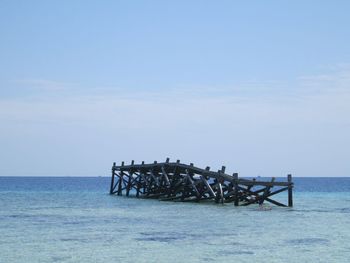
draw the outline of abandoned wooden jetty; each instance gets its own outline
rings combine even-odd
[[[137,197],[142,198],[156,198],[165,201],[191,201],[212,200],[218,203],[227,203],[234,202],[234,206],[245,206],[253,204],[261,204],[266,201],[278,206],[288,207],[293,207],[293,186],[292,177],[289,173],[285,182],[277,182],[274,177],[269,181],[262,181],[255,179],[249,179],[239,178],[237,173],[233,173],[232,175],[226,174],[224,165],[218,172],[210,171],[210,166],[203,169],[195,167],[192,163],[188,165],[182,163],[178,160],[175,162],[170,162],[168,157],[165,162],[146,164],[144,162],[135,165],[134,161],[127,165],[123,161],[119,167],[113,162],[110,190],[110,194],[123,195],[124,192],[127,197],[131,193]],[[270,198],[284,191],[288,191],[288,205]]]

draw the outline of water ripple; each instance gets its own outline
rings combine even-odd
[[[326,245],[330,243],[331,242],[327,239],[321,238],[302,238],[298,239],[292,239],[286,240],[286,243],[294,245]]]
[[[234,251],[230,250],[223,250],[222,252],[221,250],[219,254],[224,255],[254,255],[254,252],[253,251],[241,250]]]
[[[186,236],[180,233],[166,232],[142,232],[140,233],[141,237],[135,238],[135,240],[140,241],[148,241],[165,242],[167,243],[179,240],[182,240],[186,238]]]

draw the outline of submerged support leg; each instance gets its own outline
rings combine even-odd
[[[289,207],[293,207],[293,193],[292,188],[293,190],[292,179],[292,175],[290,174],[288,174],[288,184],[289,182],[288,189],[288,205]]]
[[[123,173],[121,170],[119,174],[118,190],[117,194],[120,195],[122,195],[122,189],[123,177]],[[121,166],[124,166],[124,162],[122,162]]]
[[[122,195],[122,188],[123,178],[123,174],[124,173],[120,172],[119,177],[118,188],[117,195]]]
[[[114,183],[115,171],[115,167],[116,163],[114,161],[112,168],[111,184],[110,187],[110,194],[113,194],[114,188]]]
[[[239,174],[235,173],[233,175],[235,181],[234,182],[235,198],[234,196],[235,200],[234,198],[234,204],[235,206],[239,206],[239,194],[238,179],[238,175]]]

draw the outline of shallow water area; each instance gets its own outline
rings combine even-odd
[[[282,208],[271,205],[272,209],[268,211],[259,211],[258,206],[236,207],[232,204],[218,205],[211,203],[192,203],[168,202],[113,196],[108,195],[109,178],[58,178],[0,177],[0,262],[102,262],[107,261],[122,262],[249,262],[253,261],[266,262],[348,262],[350,257],[350,178],[332,178],[332,189],[324,178],[307,179],[299,178],[295,179],[294,208]],[[279,200],[286,202],[286,195],[280,194]],[[309,184],[313,186],[312,191],[306,191]]]

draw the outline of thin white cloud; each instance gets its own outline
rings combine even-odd
[[[94,120],[99,121],[115,117],[125,120],[130,117],[137,118],[145,115],[163,117],[169,116],[174,119],[178,114],[182,118],[191,118],[196,115],[194,119],[198,120],[208,118],[220,118],[220,116],[232,117],[232,113],[240,113],[243,119],[248,114],[256,114],[261,117],[264,112],[268,115],[283,113],[298,118],[305,119],[310,111],[316,113],[311,118],[321,119],[333,113],[336,119],[344,115],[349,109],[347,101],[350,95],[350,69],[342,67],[340,70],[325,74],[300,78],[297,87],[288,87],[284,84],[279,82],[263,82],[260,86],[256,81],[250,82],[237,88],[223,87],[219,88],[203,87],[187,88],[180,89],[144,91],[134,92],[119,90],[113,93],[112,89],[107,94],[97,90],[94,95],[87,93],[65,93],[61,96],[52,97],[41,94],[28,98],[13,98],[0,100],[0,118],[4,119],[28,120],[32,119],[52,121],[58,120],[63,121],[79,121]],[[67,90],[75,84],[45,80],[34,79],[21,82],[52,91],[59,90]],[[283,86],[279,92],[274,92],[279,86]],[[269,83],[274,86],[270,89],[266,88]],[[253,92],[254,87],[262,90]],[[249,92],[242,92],[246,86]],[[318,108],[318,115],[314,110]]]
[[[323,94],[336,93],[346,93],[350,91],[350,64],[339,64],[338,66],[334,66],[331,70],[327,72],[311,76],[305,76],[298,78],[299,82],[300,90],[305,94],[309,94],[311,95],[323,93]]]
[[[0,100],[1,137],[7,143],[18,144],[16,154],[23,152],[32,152],[46,159],[45,155],[35,149],[37,143],[47,138],[43,148],[62,149],[56,158],[67,159],[65,166],[70,167],[70,160],[80,158],[82,162],[95,163],[97,171],[111,155],[117,160],[131,158],[155,158],[167,155],[188,159],[199,165],[227,165],[247,176],[262,172],[262,175],[283,175],[280,171],[293,172],[300,176],[344,176],[350,174],[350,168],[344,157],[349,155],[350,141],[348,134],[350,133],[350,70],[341,70],[315,76],[300,78],[296,87],[289,87],[288,92],[281,91],[276,93],[267,89],[264,95],[241,93],[224,88],[217,93],[213,90],[192,90],[187,88],[169,91],[135,92],[122,91],[103,93],[66,93],[62,96],[47,96],[43,93],[29,98],[4,98]],[[98,153],[87,156],[85,151],[88,146]],[[17,143],[20,137],[31,138],[24,141],[24,146]],[[2,152],[3,157],[9,161],[8,152]]]
[[[70,89],[76,87],[78,87],[78,85],[74,83],[56,81],[52,80],[44,79],[20,79],[12,81],[14,82],[12,83],[17,84],[17,87],[19,87],[27,89],[33,89],[39,91],[62,91]]]

